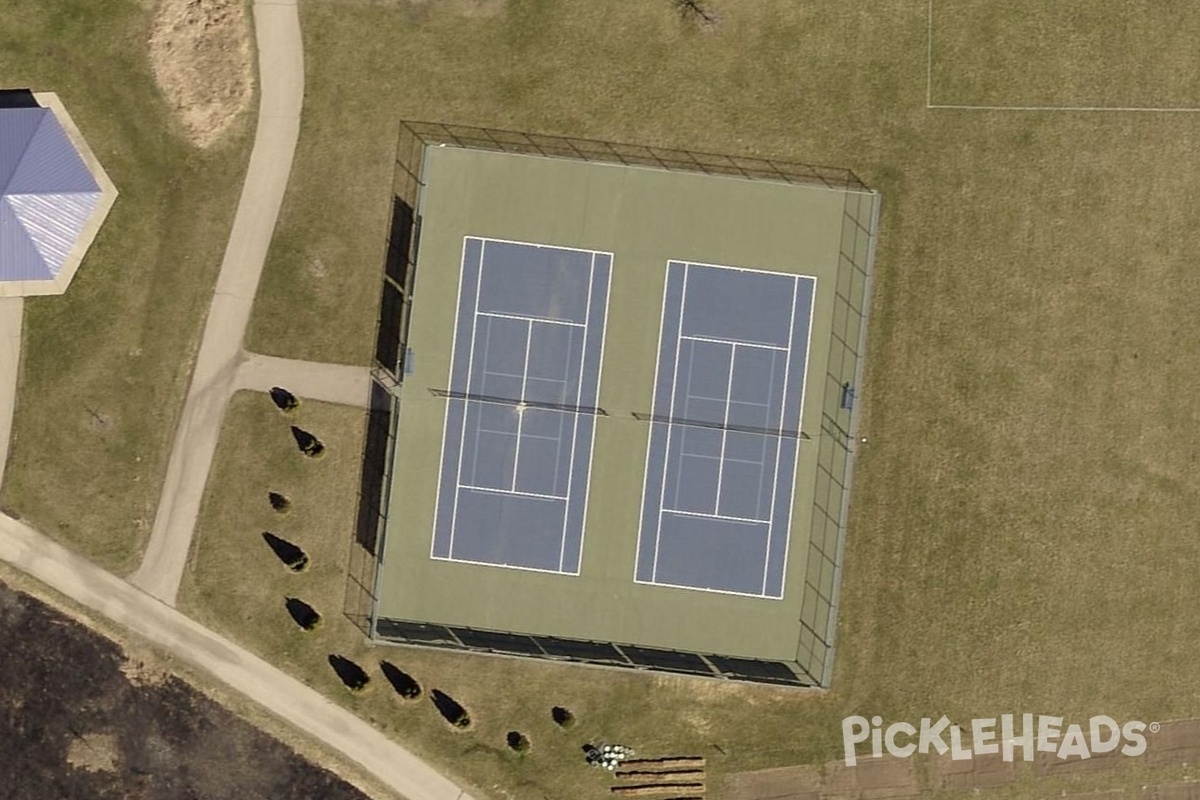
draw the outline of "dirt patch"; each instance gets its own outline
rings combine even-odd
[[[1147,742],[1146,761],[1154,766],[1192,765],[1200,763],[1200,719],[1170,721],[1162,723],[1158,732],[1147,735]]]
[[[934,788],[939,790],[950,789],[961,789],[1005,785],[1016,781],[1021,761],[1005,761],[1001,755],[977,755],[971,760],[955,760],[948,754],[932,755],[928,765]],[[1021,759],[1019,753],[1016,758]]]
[[[0,641],[5,642],[4,658],[0,658],[0,750],[3,754],[3,796],[17,798],[137,798],[141,800],[170,800],[187,797],[222,798],[321,798],[325,800],[365,800],[364,795],[332,774],[301,759],[294,751],[238,718],[173,675],[166,674],[145,685],[143,670],[158,670],[153,659],[129,657],[120,646],[27,595],[17,593],[0,584]],[[130,670],[140,678],[130,681]]]
[[[250,103],[252,92],[251,30],[242,0],[160,0],[150,42],[150,59],[156,83],[181,124],[188,139],[198,147],[206,148],[218,141]]]
[[[728,800],[819,800],[822,779],[818,768],[806,765],[799,766],[769,769],[730,775],[725,780],[723,796]]]
[[[893,798],[915,797],[920,794],[913,760],[885,757],[860,760],[856,766],[850,767],[839,761],[826,764],[823,795],[838,797],[854,797],[863,800],[887,800]]]
[[[1200,782],[1186,782],[1173,784],[1155,788],[1144,788],[1140,794],[1148,800],[1152,792],[1154,800],[1200,800]]]
[[[135,686],[148,687],[160,686],[167,681],[169,674],[165,668],[146,659],[126,657],[120,665],[121,672],[130,683]]]
[[[73,767],[91,772],[114,772],[119,761],[118,740],[113,733],[89,733],[73,739],[68,746],[67,755],[67,763]]]

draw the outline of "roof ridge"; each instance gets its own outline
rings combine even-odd
[[[6,195],[8,186],[17,172],[38,132],[46,122],[47,117],[54,118],[53,112],[48,108],[40,106],[34,108],[6,109],[10,113],[17,113],[24,114],[32,111],[41,112],[40,118],[21,147],[20,151],[12,161],[10,170],[7,176],[0,176],[0,196]]]

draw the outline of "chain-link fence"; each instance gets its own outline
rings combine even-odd
[[[744,156],[734,156],[578,138],[546,135],[438,123],[402,121],[400,159],[406,158],[412,164],[412,147],[427,143],[441,143],[467,148],[635,166],[801,184],[814,184],[836,189],[868,192],[867,188],[851,170]],[[416,173],[409,169],[399,170],[416,179]]]
[[[414,644],[684,672],[753,681],[828,686],[831,678],[836,616],[857,425],[856,396],[861,380],[879,199],[851,170],[787,162],[429,122],[400,121],[393,184],[393,212],[385,260],[368,433],[364,453],[359,510],[346,597],[346,613],[370,635]],[[384,548],[391,469],[407,348],[407,333],[420,227],[419,209],[425,147],[439,144],[502,152],[822,186],[846,192],[833,325],[824,390],[817,479],[796,662],[792,664],[753,661],[595,642],[579,642],[518,634],[444,627],[415,622],[374,618],[376,568]]]
[[[853,462],[857,437],[856,397],[862,380],[873,258],[879,211],[879,196],[874,193],[847,193],[845,201],[833,321],[827,370],[824,376],[809,376],[809,381],[824,380],[816,486],[804,594],[802,602],[797,662],[819,685],[828,686],[832,676],[832,656]]]

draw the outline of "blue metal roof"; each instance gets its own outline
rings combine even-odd
[[[52,280],[58,273],[100,199],[100,188],[52,111],[44,108],[2,108],[0,112],[0,281]]]

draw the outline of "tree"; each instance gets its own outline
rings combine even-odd
[[[341,655],[331,654],[328,658],[328,662],[344,685],[350,690],[357,693],[363,691],[369,683],[370,679],[366,672],[357,664],[351,660]]]
[[[388,661],[382,661],[380,666],[384,675],[399,696],[407,700],[418,698],[422,692],[420,685],[412,676],[404,672]]]
[[[459,728],[468,728],[471,724],[471,720],[465,708],[452,698],[438,689],[434,689],[431,693],[431,699],[437,709],[444,719],[452,725]]]
[[[697,21],[706,26],[713,26],[719,21],[717,15],[709,9],[702,0],[674,0],[675,6],[682,19]]]
[[[530,742],[527,736],[516,730],[507,732],[506,741],[509,748],[516,752],[521,753],[527,752],[530,748]]]
[[[292,434],[300,451],[306,456],[315,458],[323,454],[324,450],[324,446],[316,436],[296,426],[291,426]]]
[[[268,494],[268,500],[271,506],[276,512],[285,513],[290,509],[291,501],[285,495],[271,490]]]
[[[299,405],[299,401],[293,393],[281,387],[272,387],[269,393],[272,400],[279,409],[285,412],[290,412],[296,409]]]
[[[554,722],[563,729],[569,729],[574,727],[576,721],[574,715],[569,709],[559,706],[554,706],[551,711],[551,715]]]
[[[306,553],[298,546],[270,532],[263,531],[262,535],[263,539],[279,559],[290,569],[294,572],[301,572],[309,566],[309,559]]]
[[[320,624],[323,618],[310,604],[298,598],[288,597],[285,601],[285,606],[289,614],[299,627],[306,631],[314,631]]]

